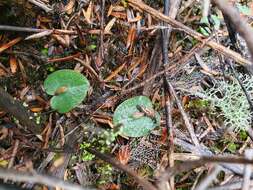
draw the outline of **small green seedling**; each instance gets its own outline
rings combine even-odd
[[[148,97],[142,96],[136,96],[125,101],[119,105],[116,109],[114,113],[113,120],[114,125],[116,126],[118,125],[122,125],[122,129],[120,130],[120,134],[124,136],[133,137],[139,137],[147,135],[151,132],[150,131],[160,124],[160,117],[158,113],[153,109],[153,107],[152,103]]]
[[[82,102],[86,96],[89,88],[89,82],[86,77],[81,74],[80,73],[73,70],[65,69],[64,70],[60,70],[53,73],[48,76],[44,82],[44,86],[46,93],[53,96],[50,101],[50,104],[52,108],[56,110],[60,113],[64,113],[68,112]]]

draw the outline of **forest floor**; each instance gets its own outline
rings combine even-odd
[[[156,190],[215,189],[253,189],[253,184],[250,180],[252,157],[252,108],[253,80],[250,75],[250,51],[246,46],[247,38],[238,35],[235,26],[216,6],[204,1],[188,0],[155,1],[151,0],[68,0],[64,1],[44,0],[2,0],[0,4],[0,89],[0,121],[0,172],[1,184],[11,184],[23,189],[88,189],[118,190],[139,189]],[[45,87],[47,76],[64,69],[74,70],[90,82],[84,100],[69,111],[62,113],[53,108],[51,97]],[[238,11],[239,19],[244,19],[248,24],[252,25],[253,11],[252,1],[229,1]],[[137,111],[132,112],[132,104],[144,98],[149,108],[134,106]],[[56,97],[64,94],[66,89],[61,87],[52,95]],[[118,116],[123,120],[131,111],[132,118],[117,122]],[[170,3],[170,11],[165,8]],[[136,125],[135,120],[141,121]],[[134,128],[130,124],[133,120]]]

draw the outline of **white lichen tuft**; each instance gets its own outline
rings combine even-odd
[[[226,81],[220,81],[216,80],[213,87],[205,91],[199,92],[195,94],[202,98],[204,98],[210,101],[212,106],[217,107],[221,110],[220,116],[221,114],[225,120],[224,122],[225,126],[231,128],[236,131],[241,130],[247,130],[251,125],[251,121],[252,113],[250,109],[249,103],[244,92],[243,91],[238,81],[236,80],[228,82]],[[253,77],[240,75],[240,80],[248,93],[252,101],[253,99]]]

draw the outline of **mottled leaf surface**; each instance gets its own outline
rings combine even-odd
[[[137,118],[134,115],[139,112],[139,111],[136,106],[139,105],[154,111],[152,103],[148,97],[144,96],[136,96],[125,101],[119,105],[116,109],[114,113],[113,120],[114,125],[118,125],[121,124],[122,126],[121,130],[120,130],[122,135],[130,137],[138,137],[148,135],[152,129],[159,125],[160,121],[160,117],[158,113],[156,111],[155,114],[155,118],[148,117],[147,115],[144,115]]]
[[[53,95],[53,96],[50,101],[51,107],[56,110],[60,113],[64,113],[68,112],[82,102],[86,96],[89,88],[89,82],[86,77],[79,73],[73,70],[65,69],[64,70],[60,70],[53,73],[48,76],[44,83],[44,86],[45,90],[49,95]],[[66,91],[56,94],[57,90],[58,90],[63,87],[66,87]]]

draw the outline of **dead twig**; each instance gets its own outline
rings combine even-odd
[[[37,6],[42,9],[46,12],[48,13],[53,11],[54,10],[50,7],[46,5],[46,4],[39,0],[28,0],[29,2]]]
[[[7,92],[2,88],[0,86],[0,108],[14,116],[22,125],[35,134],[39,134],[41,130],[41,127],[35,122],[34,117],[20,102],[16,100]]]
[[[248,164],[246,164],[244,170],[243,182],[242,186],[242,190],[248,190],[252,189],[250,187],[250,180],[252,172],[252,165]],[[248,149],[246,150],[245,151],[245,158],[250,159],[252,160],[253,158],[253,149]]]
[[[166,81],[172,94],[174,97],[179,110],[180,110],[182,116],[188,131],[191,137],[192,141],[195,145],[196,147],[200,147],[199,142],[194,131],[194,129],[189,119],[188,118],[188,117],[181,104],[180,100],[178,98],[174,88],[168,81]]]
[[[142,10],[148,13],[154,17],[171,25],[172,27],[181,29],[182,30],[187,34],[191,36],[200,41],[202,41],[206,38],[203,35],[195,31],[181,23],[165,15],[149,6],[144,3],[140,0],[128,0],[129,4],[134,8],[139,9],[137,10]],[[251,67],[251,62],[242,57],[240,54],[223,46],[212,40],[211,40],[207,42],[208,47],[209,46],[218,52],[219,52],[233,59],[237,62],[246,67],[249,68]]]
[[[25,182],[36,183],[46,185],[52,187],[59,187],[68,190],[95,190],[94,188],[82,187],[78,185],[73,184],[56,178],[51,176],[47,176],[34,173],[21,172],[14,170],[8,170],[0,168],[0,178],[12,180],[16,182]]]
[[[222,11],[236,27],[235,28],[238,32],[245,40],[249,49],[249,51],[251,55],[251,60],[253,60],[253,40],[252,35],[253,37],[253,31],[251,27],[247,23],[244,19],[242,19],[239,12],[231,5],[225,0],[212,0],[213,3]],[[248,65],[248,71],[249,69],[252,73],[253,71],[253,65],[251,64]]]
[[[217,166],[214,166],[213,170],[209,173],[208,174],[200,183],[196,188],[195,190],[202,190],[207,189],[207,188],[210,184],[217,176],[222,170],[222,167],[218,166],[220,165],[215,165]]]

